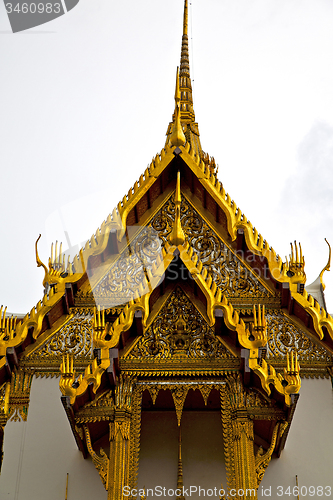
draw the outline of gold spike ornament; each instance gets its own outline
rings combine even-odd
[[[180,171],[177,174],[177,179],[175,195],[174,201],[175,203],[175,218],[172,230],[169,237],[169,243],[176,246],[184,244],[185,240],[185,235],[181,225],[180,214],[181,201],[180,180]]]
[[[186,143],[186,139],[181,125],[180,118],[180,99],[181,99],[179,83],[179,67],[177,67],[176,79],[175,98],[175,109],[173,129],[170,137],[170,141],[172,145],[177,147],[182,146]]]

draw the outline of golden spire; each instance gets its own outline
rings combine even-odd
[[[180,120],[180,100],[179,77],[179,68],[177,67],[176,79],[175,98],[175,103],[174,124],[172,133],[170,137],[170,141],[173,146],[182,146],[185,144],[186,140],[185,136],[183,132]]]
[[[186,74],[189,78],[190,74],[189,60],[188,39],[188,0],[185,0],[184,6],[183,29],[182,41],[181,54],[181,75],[182,75]]]
[[[175,218],[172,230],[169,236],[169,243],[176,246],[184,244],[185,240],[185,236],[181,225],[180,214],[181,201],[180,180],[180,172],[178,171],[177,175],[177,179],[175,195],[174,201],[175,205]]]
[[[181,51],[180,72],[180,80],[181,102],[180,108],[181,112],[181,120],[188,122],[195,122],[195,116],[193,108],[192,89],[190,74],[189,54],[188,41],[188,0],[185,0],[184,5],[183,30]]]
[[[190,74],[188,39],[188,0],[184,0],[183,30],[181,50],[180,67],[179,76],[177,77],[179,80],[179,112],[179,119],[185,134],[186,139],[197,154],[201,157],[202,155],[202,150],[200,141],[198,125],[195,121],[195,116],[193,108],[192,88]],[[174,130],[180,126],[176,124],[178,118],[176,109],[172,119],[174,120],[169,125],[167,133],[166,145],[170,140],[173,146],[175,141],[170,139],[174,134]]]

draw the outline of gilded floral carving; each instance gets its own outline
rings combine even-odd
[[[145,273],[149,269],[151,269],[153,264],[161,253],[161,242],[155,230],[149,228],[143,228],[141,232],[131,240],[129,246],[125,248],[110,270],[94,290],[93,294],[97,303],[102,299],[107,299],[107,307],[112,307],[129,302],[133,298],[136,291],[138,291],[140,286],[146,287]],[[133,231],[137,228],[133,227]]]
[[[267,297],[269,293],[250,270],[245,267],[233,252],[229,249],[192,206],[183,195],[181,205],[181,222],[182,228],[190,245],[198,255],[203,265],[221,290],[225,293],[227,297],[242,297],[252,295],[259,297]],[[151,221],[150,226],[158,233],[161,240],[165,243],[172,229],[175,215],[175,207],[172,196]]]
[[[144,358],[150,358],[165,359],[173,357],[202,358],[210,358],[214,357],[231,358],[232,356],[215,335],[213,329],[209,327],[207,323],[186,295],[178,286],[171,295],[166,303],[159,313],[151,326],[147,329],[142,338],[126,356],[127,359]]]
[[[267,358],[278,357],[285,357],[288,352],[296,350],[299,360],[314,360],[327,363],[332,363],[333,359],[324,348],[318,346],[281,313],[276,312],[274,313],[266,313],[267,329],[269,333],[267,347]]]
[[[40,359],[48,358],[61,357],[65,354],[73,355],[76,357],[84,357],[91,356],[92,352],[92,318],[89,314],[88,316],[76,314],[61,330],[44,344],[34,356],[35,358],[36,354]]]

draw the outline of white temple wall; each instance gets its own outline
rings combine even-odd
[[[27,422],[8,422],[5,428],[4,455],[0,479],[0,500],[65,500],[66,477],[69,472],[68,500],[106,500],[107,494],[100,478],[90,458],[85,460],[78,449],[65,412],[60,399],[59,379],[33,378]]]
[[[8,422],[5,429],[4,457],[0,479],[0,500],[57,500],[65,498],[66,474],[69,473],[68,500],[106,500],[107,494],[91,459],[84,460],[76,444],[66,415],[61,403],[58,379],[46,379],[34,378],[31,391],[31,398],[27,422]],[[330,380],[303,380],[299,399],[285,448],[279,459],[273,458],[259,487],[258,498],[296,498],[287,494],[280,496],[278,486],[283,486],[284,493],[289,486],[294,487],[297,473],[300,487],[315,487],[315,495],[300,495],[300,498],[319,498],[317,487],[324,486],[323,497],[328,498],[326,486],[333,487],[332,460],[333,438],[333,394]],[[182,418],[182,446],[184,486],[200,486],[206,489],[226,485],[220,412],[184,412]],[[148,488],[159,486],[175,489],[177,480],[178,448],[178,432],[175,411],[147,412],[142,415],[142,432],[138,486]],[[200,498],[196,493],[190,498]]]
[[[279,459],[273,458],[266,472],[258,491],[258,498],[267,498],[271,487],[271,498],[275,499],[282,498],[296,498],[287,494],[280,497],[277,493],[283,491],[277,487],[282,485],[284,494],[288,486],[295,487],[295,476],[298,476],[299,487],[303,487],[304,496],[300,494],[300,500],[306,498],[333,497],[333,476],[332,469],[333,463],[332,459],[333,441],[333,392],[330,380],[303,379],[299,398],[285,447]],[[308,487],[315,486],[315,495],[310,495],[304,487]],[[320,486],[324,486],[323,495],[316,489]],[[325,490],[326,485],[331,487],[331,494],[326,496],[330,489]],[[267,495],[262,495],[262,488],[266,491]]]

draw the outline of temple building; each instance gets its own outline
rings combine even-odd
[[[36,240],[36,263],[44,271],[44,295],[25,317],[9,317],[3,307],[0,314],[0,438],[1,453],[0,499],[21,500],[115,500],[156,497],[179,499],[206,497],[243,500],[285,496],[303,498],[331,495],[332,404],[333,346],[333,319],[326,310],[323,275],[330,266],[330,246],[328,262],[315,283],[307,287],[302,246],[294,241],[285,262],[244,215],[223,186],[215,159],[202,149],[193,103],[188,44],[188,0],[185,0],[180,65],[176,73],[174,114],[167,128],[165,145],[80,252],[68,261],[56,244],[46,265],[41,261]]]

